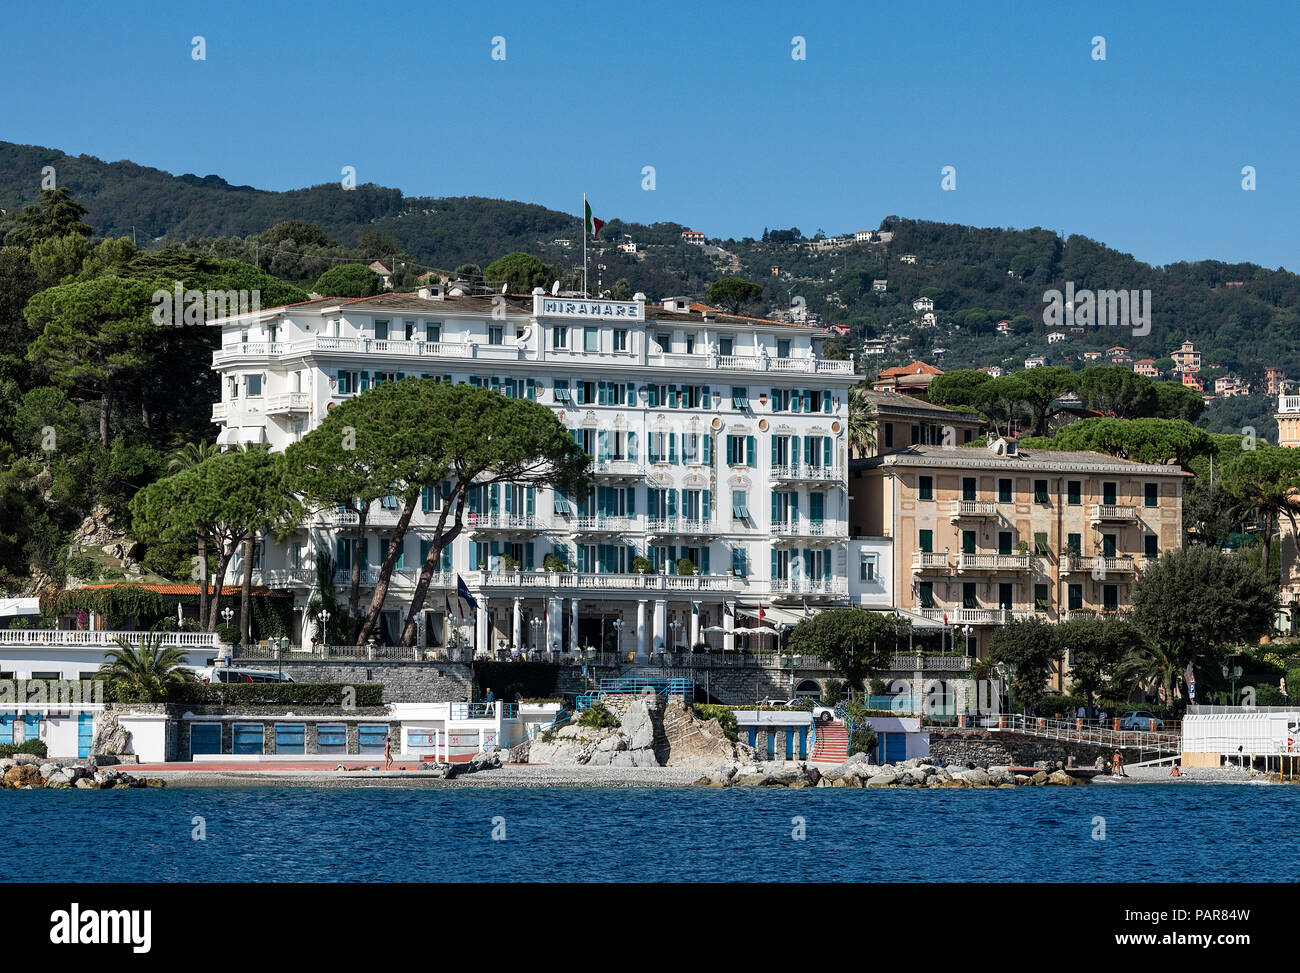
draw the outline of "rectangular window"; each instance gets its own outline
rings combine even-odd
[[[494,325],[488,327],[488,343],[491,345],[502,345],[504,337],[504,327],[499,325]]]
[[[972,609],[980,607],[978,600],[976,583],[972,582],[964,582],[962,586],[962,607]]]
[[[361,754],[378,754],[383,753],[386,740],[389,732],[389,726],[385,724],[358,724],[358,749]]]
[[[733,408],[739,411],[745,411],[749,408],[748,395],[748,389],[744,387],[732,387],[732,398]]]
[[[999,503],[1009,503],[1013,502],[1013,480],[1009,478],[1003,478],[998,481]]]
[[[264,728],[262,723],[235,723],[232,732],[232,754],[260,754],[264,752]]]
[[[386,320],[376,320],[374,326],[374,334],[375,340],[387,340],[389,336],[389,322]]]
[[[425,341],[431,343],[438,343],[441,339],[441,322],[427,322],[425,326]]]
[[[280,754],[305,754],[305,724],[286,724],[276,723],[275,728],[275,753]]]
[[[973,501],[977,499],[977,480],[973,477],[962,477],[962,499],[965,501]]]
[[[261,374],[250,374],[246,376],[246,392],[249,397],[257,397],[262,395],[262,378]]]
[[[920,476],[918,486],[919,499],[922,501],[929,501],[933,500],[933,476]]]
[[[1038,612],[1047,612],[1050,608],[1050,585],[1037,582],[1034,586],[1034,610]]]
[[[1009,555],[1013,553],[1013,534],[1009,531],[999,531],[998,536],[998,553],[1004,555]]]
[[[1117,484],[1114,482],[1103,482],[1103,505],[1113,506],[1117,504]]]
[[[1035,503],[1042,504],[1049,504],[1048,482],[1045,478],[1041,480],[1034,480],[1034,495]]]
[[[1118,586],[1113,584],[1103,585],[1103,609],[1107,611],[1116,611],[1119,607]]]
[[[864,553],[860,555],[860,581],[866,583],[874,583],[876,579],[876,567],[877,559],[876,555]]]
[[[1144,507],[1153,508],[1158,506],[1159,486],[1157,483],[1144,483]]]
[[[346,753],[346,728],[344,724],[317,724],[317,752],[322,753],[330,753],[341,754]]]
[[[1082,584],[1069,584],[1067,590],[1067,606],[1069,611],[1078,611],[1083,609],[1083,588]]]
[[[1154,534],[1148,534],[1144,536],[1144,557],[1153,559],[1159,557],[1159,549],[1158,536]]]
[[[567,326],[561,326],[557,325],[552,327],[552,346],[556,349],[567,349],[568,345],[568,330]]]
[[[730,337],[721,337],[719,340],[719,354],[722,356],[732,356],[734,353],[734,338]]]
[[[933,594],[933,584],[929,581],[923,581],[918,584],[918,591],[920,607],[924,609],[933,609],[935,605]]]
[[[751,519],[750,514],[747,508],[747,492],[743,490],[732,490],[732,515],[734,520],[738,520],[748,524]]]
[[[1048,545],[1048,532],[1034,532],[1034,552],[1036,556],[1048,556],[1050,552]]]
[[[600,329],[597,327],[584,327],[584,351],[593,353],[600,351]]]
[[[933,530],[929,529],[923,529],[919,531],[919,544],[920,550],[924,553],[933,553]]]
[[[614,329],[612,333],[613,337],[613,351],[618,352],[626,352],[628,349],[627,337],[628,339],[628,329]]]
[[[1070,553],[1078,555],[1082,553],[1082,537],[1081,533],[1067,533],[1066,553]]]
[[[749,576],[747,552],[745,548],[738,547],[732,549],[732,570],[735,576],[743,578]]]
[[[789,339],[777,339],[777,358],[789,358],[790,355],[791,343]]]
[[[885,444],[886,448],[892,448],[894,445],[894,440],[893,423],[884,423],[885,439]]]
[[[1067,504],[1071,506],[1077,506],[1081,504],[1081,482],[1076,480],[1067,481]]]

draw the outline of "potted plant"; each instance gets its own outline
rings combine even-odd
[[[655,573],[654,565],[651,561],[644,557],[638,556],[633,559],[631,566],[633,573],[637,574],[646,575]]]
[[[697,573],[694,563],[688,558],[683,557],[678,560],[676,566],[678,575],[685,576],[691,576]]]

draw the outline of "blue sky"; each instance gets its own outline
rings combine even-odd
[[[36,4],[8,8],[0,77],[11,94],[0,107],[0,138],[280,190],[336,180],[344,165],[356,166],[359,181],[395,186],[412,195],[484,195],[531,201],[577,214],[585,190],[600,218],[680,221],[714,236],[758,236],[765,226],[837,233],[875,226],[888,214],[986,226],[1041,227],[1087,235],[1154,263],[1211,258],[1300,268],[1300,60],[1296,56],[1300,3],[1274,3],[750,2],[395,4],[138,3],[82,4],[73,23]],[[941,168],[956,167],[956,191],[940,190]],[[1241,169],[1256,167],[1257,190],[1243,192]],[[656,190],[642,190],[642,166],[656,167]],[[1105,37],[1106,61],[1092,60],[1091,38]],[[206,61],[191,58],[193,36],[206,39]],[[793,37],[806,39],[806,61],[791,58]],[[490,57],[495,36],[505,37],[505,61]]]

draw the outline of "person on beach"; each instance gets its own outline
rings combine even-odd
[[[387,770],[392,768],[393,764],[393,760],[391,750],[391,740],[389,735],[386,735],[384,739],[384,746],[385,768]]]
[[[1170,777],[1178,778],[1183,776],[1181,771],[1177,763],[1174,763],[1171,767]]]

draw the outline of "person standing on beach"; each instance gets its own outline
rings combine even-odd
[[[390,735],[386,735],[384,741],[385,770],[392,769],[393,761],[391,750],[391,739]]]

